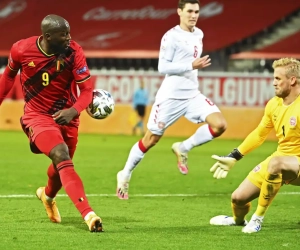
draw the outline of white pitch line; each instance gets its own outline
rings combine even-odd
[[[229,193],[227,194],[132,194],[129,196],[134,197],[198,197],[217,196],[227,196],[232,195]],[[35,195],[25,194],[9,194],[7,195],[0,195],[0,198],[32,198],[36,197]],[[87,197],[114,197],[117,195],[113,194],[87,194]],[[280,192],[279,195],[300,195],[300,192]],[[56,196],[61,197],[67,197],[67,195],[65,194],[59,194]]]

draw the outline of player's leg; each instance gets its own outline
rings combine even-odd
[[[231,199],[231,206],[233,215],[231,216],[221,215],[211,218],[210,223],[210,224],[214,225],[235,226],[235,225],[239,226],[243,226],[247,224],[246,217],[246,216],[249,212],[251,207],[251,201],[258,197],[259,195],[260,189],[254,184],[249,180],[246,178],[232,194]]]
[[[265,215],[268,208],[271,204],[277,194],[283,183],[287,183],[292,182],[297,180],[299,175],[299,161],[298,157],[292,156],[275,156],[270,159],[261,187],[261,190],[258,201],[258,206],[249,223],[243,230],[244,233],[254,233],[260,231],[263,220]]]
[[[62,187],[62,185],[59,174],[56,167],[51,163],[47,170],[48,180],[47,184],[45,188],[42,187],[38,189],[37,193],[43,192],[43,188],[44,190],[47,200],[54,199],[59,191]],[[63,136],[64,140],[68,147],[70,157],[72,160],[76,149],[78,139],[78,130],[76,127],[72,127],[67,133],[63,133]]]
[[[154,134],[149,130],[147,130],[146,133],[141,140],[134,144],[130,151],[130,152],[123,170],[119,171],[117,175],[117,189],[116,191],[118,198],[123,199],[128,199],[129,184],[131,177],[133,171],[139,163],[144,157],[144,156],[148,150],[152,147],[160,140],[161,136],[162,135],[158,135]]]
[[[39,150],[48,156],[56,167],[59,174],[62,185],[75,206],[82,216],[87,223],[90,231],[97,232],[102,231],[102,222],[100,218],[94,212],[90,206],[86,197],[81,179],[74,169],[74,165],[72,161],[70,156],[68,147],[63,138],[61,133],[57,131],[44,131],[37,135],[34,141]]]
[[[233,214],[233,218],[236,224],[239,225],[244,225],[246,220],[246,216],[249,212],[251,208],[251,201],[255,199],[259,196],[260,190],[260,188],[248,179],[246,178],[239,186],[237,190],[233,192],[231,199],[231,206]]]
[[[184,116],[193,123],[200,123],[205,122],[206,124],[198,128],[196,132],[192,136],[186,140],[182,142],[181,149],[188,152],[190,150],[194,147],[199,146],[206,143],[210,141],[214,138],[219,136],[225,131],[227,127],[227,123],[224,117],[217,106],[211,101],[203,95],[199,94],[194,98],[190,100],[186,115]]]
[[[138,128],[140,132],[141,135],[144,135],[143,127],[143,123],[142,118],[139,114],[138,119],[138,121],[136,125],[136,128]]]
[[[47,197],[54,199],[59,191],[62,187],[62,185],[59,174],[55,166],[51,163],[47,170],[48,180],[47,184],[45,188],[45,193]]]
[[[141,135],[144,135],[144,121],[146,106],[144,105],[140,105],[139,114],[139,119],[140,119],[139,123],[138,127],[139,125]]]
[[[183,115],[185,111],[184,109],[186,101],[184,100],[167,100],[161,103],[154,103],[154,104],[150,113],[147,126],[148,128],[145,134],[141,140],[134,144],[130,151],[129,155],[123,170],[119,171],[117,175],[117,194],[118,198],[123,199],[128,199],[128,195],[129,183],[133,171],[138,164],[143,158],[146,153],[151,147],[155,146],[162,136],[166,128],[172,124],[177,120]]]
[[[133,171],[138,164],[144,157],[144,156],[149,149],[156,145],[162,136],[162,135],[153,134],[150,130],[147,130],[146,133],[141,140],[134,144],[130,151],[129,156],[122,172],[123,176],[128,179],[130,179],[132,171]]]
[[[267,173],[266,173],[264,182],[262,183],[261,192],[258,202],[258,207],[255,213],[259,216],[264,216],[269,206],[278,192],[284,181],[290,182],[289,181],[297,179],[299,172],[299,162],[297,157],[293,156],[276,156],[271,159],[269,163]]]
[[[44,206],[48,216],[51,221],[55,223],[60,223],[61,221],[61,217],[58,209],[56,203],[55,198],[57,191],[52,194],[49,192],[47,196],[45,192],[45,187],[41,187],[36,190],[36,195],[42,202]],[[42,153],[36,145],[34,141],[36,137],[41,131],[46,129],[45,127],[41,128],[39,126],[35,126],[36,122],[35,123],[36,120],[31,117],[27,117],[23,116],[20,120],[22,128],[24,132],[27,136],[29,138],[30,148],[33,153],[37,154]],[[54,168],[53,164],[51,164],[48,168],[48,176],[50,176],[55,178],[55,175],[57,178],[57,172]],[[58,127],[54,124],[54,126],[50,125],[51,129],[59,131]],[[26,125],[24,122],[24,117],[25,117],[26,121]],[[49,121],[47,120],[46,120],[45,124]],[[62,184],[58,184],[59,187]],[[51,122],[53,123],[53,119]]]
[[[134,136],[136,133],[136,129],[138,128],[143,136],[144,134],[144,126],[143,121],[145,113],[145,106],[143,105],[137,105],[136,108],[137,115],[138,119],[137,122],[133,128],[133,132],[132,132]]]
[[[60,189],[61,187],[61,183],[58,171],[55,169],[53,162],[48,168],[47,172],[48,178],[48,182],[46,187],[39,187],[36,191],[36,195],[42,202],[49,218],[52,222],[59,223],[61,222],[61,218],[55,199],[57,193]],[[55,131],[51,131],[47,130],[43,132],[42,131],[39,127],[35,127],[34,132],[35,136],[34,138],[30,138],[31,140],[31,148],[35,148],[37,149],[42,153],[44,153],[40,142],[39,144],[37,139],[39,135],[46,132],[51,133],[59,133],[58,127],[54,127],[54,129],[58,129]],[[45,145],[46,142],[41,143]]]
[[[37,194],[39,198],[41,196],[41,192],[45,191],[46,199],[49,200],[54,199],[59,191],[62,187],[62,182],[61,184],[60,176],[57,170],[56,166],[54,166],[52,162],[47,170],[48,180],[46,187],[41,187],[37,190]],[[71,133],[67,133],[64,137],[64,139],[68,147],[69,151],[70,158],[72,159],[74,155],[76,149],[77,141],[77,128],[75,127],[71,130],[75,130]]]
[[[199,146],[206,143],[210,141],[214,138],[220,136],[226,129],[227,124],[225,119],[216,105],[213,103],[203,95],[199,94],[194,98],[189,100],[185,117],[189,120],[194,123],[198,123],[207,122],[198,128],[194,134],[184,141],[175,143],[172,146],[172,151],[176,154],[178,162],[178,166],[181,173],[187,174],[188,170],[187,165],[187,153],[194,147]]]
[[[68,126],[63,126],[62,133],[64,140],[68,147],[70,157],[72,160],[76,150],[78,139],[78,127]],[[95,232],[104,230],[102,228],[102,221],[100,217],[96,215],[94,211],[92,211],[85,215],[84,219],[89,228],[90,231],[94,231]]]
[[[246,221],[246,216],[249,212],[251,207],[251,203],[250,202],[259,196],[264,177],[267,171],[268,164],[272,156],[271,156],[259,164],[249,173],[247,177],[239,186],[233,193],[231,199],[231,205],[233,216],[224,216],[224,215],[213,217],[211,220],[211,224],[216,225],[244,225]]]
[[[135,120],[134,118],[135,122],[135,123],[132,130],[132,135],[136,135],[136,131],[139,123],[139,118],[138,107],[135,107]]]

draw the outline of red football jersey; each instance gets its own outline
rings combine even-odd
[[[8,65],[11,70],[20,70],[20,81],[22,85],[23,92],[25,103],[25,113],[32,112],[30,111],[51,115],[60,110],[72,107],[77,99],[77,84],[85,81],[90,78],[90,73],[81,46],[74,41],[71,41],[69,47],[64,54],[47,54],[41,47],[39,42],[42,37],[35,36],[16,42],[12,47]]]

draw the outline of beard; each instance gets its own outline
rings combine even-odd
[[[65,54],[66,53],[68,48],[63,46],[64,45],[59,45],[55,44],[57,45],[51,45],[51,49],[57,53],[61,54]]]
[[[275,95],[278,97],[283,98],[287,97],[290,93],[292,91],[288,90],[283,90],[278,92],[276,91],[275,90]]]

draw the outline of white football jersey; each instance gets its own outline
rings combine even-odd
[[[182,30],[179,25],[178,25],[166,32],[162,38],[159,56],[158,71],[166,75],[156,95],[156,100],[163,100],[171,98],[178,99],[186,99],[195,97],[199,92],[198,73],[198,69],[192,70],[192,62],[201,56],[203,48],[203,44],[202,42],[204,34],[199,28],[195,27],[194,32],[190,32]]]

